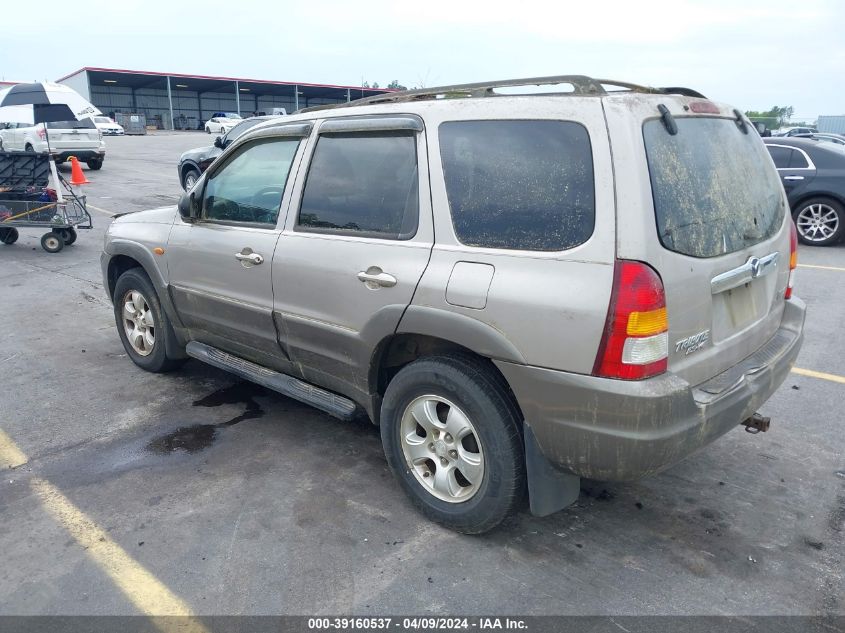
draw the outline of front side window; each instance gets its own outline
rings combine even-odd
[[[314,152],[304,190],[296,230],[315,232],[330,232],[393,239],[409,239],[416,233],[419,211],[418,176],[415,134],[403,132],[343,133],[321,135]]]
[[[663,246],[672,251],[698,258],[713,257],[742,250],[769,238],[780,228],[784,216],[783,190],[779,177],[765,156],[765,146],[757,135],[744,133],[733,119],[706,117],[676,117],[677,134],[669,134],[660,119],[647,120],[642,127],[652,190],[658,236]]]
[[[204,190],[202,216],[204,220],[275,225],[278,217],[282,197],[293,160],[300,142],[299,138],[263,139],[246,145],[235,152],[220,169],[216,170],[208,179]]]
[[[471,246],[539,251],[559,251],[582,244],[592,235],[595,222],[595,189],[591,146],[587,130],[576,122],[541,120],[500,120],[496,121],[462,121],[446,122],[440,125],[439,136],[445,183],[456,236],[461,243]]]

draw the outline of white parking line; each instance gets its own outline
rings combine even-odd
[[[837,267],[820,265],[798,264],[798,268],[805,268],[825,270],[830,270],[834,271],[845,272],[845,268],[841,267]]]
[[[86,203],[86,207],[94,210],[100,213],[102,213],[110,217],[114,217],[118,214],[88,203]]]

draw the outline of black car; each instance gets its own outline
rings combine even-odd
[[[201,175],[222,152],[228,145],[257,124],[278,117],[274,116],[259,116],[249,118],[239,123],[222,136],[217,137],[213,146],[202,147],[186,151],[181,155],[178,167],[179,181],[184,190],[190,189]]]
[[[800,241],[806,244],[820,246],[830,245],[840,241],[845,233],[845,146],[822,140],[813,139],[776,137],[763,139],[778,171],[787,194]]]

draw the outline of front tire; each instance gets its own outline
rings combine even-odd
[[[817,197],[806,200],[796,207],[793,215],[799,240],[804,244],[816,246],[827,246],[838,242],[842,239],[845,228],[845,207],[838,202],[829,198]]]
[[[132,268],[123,273],[116,282],[113,296],[115,321],[124,349],[134,363],[147,371],[158,373],[170,371],[182,365],[183,359],[169,357],[166,348],[166,339],[172,336],[172,325],[162,309],[155,289],[146,273],[140,268]]]
[[[461,356],[440,356],[414,361],[399,371],[386,390],[381,413],[381,434],[384,451],[391,469],[416,507],[429,518],[456,531],[468,534],[479,534],[491,530],[515,510],[525,493],[525,471],[520,417],[503,383],[483,361]]]
[[[184,190],[188,191],[193,188],[200,176],[199,172],[194,169],[188,169],[185,174],[184,179]]]

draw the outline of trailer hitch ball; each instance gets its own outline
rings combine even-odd
[[[754,434],[768,431],[770,426],[770,417],[763,416],[755,412],[752,416],[741,422],[747,432]]]

